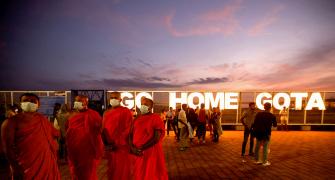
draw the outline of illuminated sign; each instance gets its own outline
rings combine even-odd
[[[239,109],[239,92],[219,92],[215,93],[207,92],[203,93],[197,92],[169,92],[169,106],[175,109],[177,105],[186,104],[191,108],[195,109],[203,103],[205,105],[205,109],[208,109],[212,107],[217,107],[221,109]],[[268,102],[272,104],[275,109],[281,110],[285,107],[287,108],[291,106],[291,102],[295,102],[294,110],[301,110],[305,100],[305,110],[311,110],[314,108],[321,110],[325,110],[325,105],[321,95],[318,91],[310,94],[306,93],[284,93],[280,92],[273,95],[267,92],[263,92],[256,95],[256,105],[258,109],[264,110],[264,103]],[[140,108],[141,104],[141,98],[145,97],[153,99],[152,92],[141,92],[136,94],[136,97],[134,97],[134,93],[126,92],[122,92],[121,97],[123,100],[122,105],[131,109],[132,108],[136,107]]]
[[[136,95],[135,101],[134,102],[134,97],[132,93],[126,92],[122,92],[121,95],[122,100],[121,105],[126,107],[130,109],[134,108],[135,104],[137,108],[140,108],[141,106],[141,98],[144,97],[151,99],[153,99],[151,93],[143,92],[141,92],[137,94]]]
[[[238,109],[238,97],[239,93],[231,92],[225,92],[227,93],[220,92],[216,93],[216,96],[214,97],[213,93],[202,93],[196,92],[190,93],[182,92],[180,93],[180,97],[176,97],[176,92],[170,92],[169,95],[169,106],[175,109],[177,104],[188,104],[188,106],[194,109],[198,108],[203,102],[205,105],[205,109],[209,109],[211,107],[218,107],[222,110],[223,109]],[[195,105],[194,103],[194,99],[197,97],[198,101]]]
[[[316,92],[311,94],[311,95],[308,99],[308,93],[289,93],[291,94],[285,93],[276,93],[273,97],[272,99],[272,94],[264,92],[266,93],[261,93],[257,95],[256,100],[256,106],[260,109],[264,110],[264,108],[263,104],[268,102],[272,104],[275,109],[282,110],[285,106],[286,108],[290,107],[291,102],[291,98],[295,99],[295,110],[301,110],[302,108],[302,103],[305,98],[307,103],[305,110],[311,110],[314,108],[316,108],[320,110],[325,110],[325,105],[320,93]]]

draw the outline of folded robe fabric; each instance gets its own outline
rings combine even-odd
[[[131,167],[129,149],[128,141],[129,137],[130,129],[133,117],[131,112],[128,108],[120,106],[114,109],[109,110],[104,114],[103,123],[103,130],[105,138],[106,143],[113,143],[117,150],[111,151],[106,151],[106,157],[108,160],[108,169],[107,173],[108,175],[108,179],[131,179]]]
[[[96,169],[100,159],[103,153],[103,146],[101,136],[102,117],[94,110],[89,109],[86,111],[77,113],[68,119],[67,123],[66,140],[68,151],[68,157],[70,169],[71,174],[73,179],[86,180],[93,180],[98,179],[97,176]]]
[[[15,160],[19,166],[14,169],[14,175],[24,179],[37,179],[60,180],[60,173],[58,169],[57,160],[57,144],[55,140],[60,134],[52,125],[48,120],[48,119],[39,113],[35,112],[36,113],[21,113],[9,119],[7,128],[15,128],[15,141],[13,145],[7,145],[8,151],[14,151],[15,156],[16,156]]]

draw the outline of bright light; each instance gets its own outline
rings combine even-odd
[[[225,109],[238,109],[238,93],[228,92],[230,93],[225,93]],[[233,103],[235,104],[232,104]]]
[[[176,98],[176,93],[172,91],[169,95],[170,99],[169,100],[169,106],[175,108],[177,103],[180,104],[188,104],[188,106],[195,109],[195,108],[199,107],[200,104],[205,103],[205,109],[209,109],[211,107],[220,107],[220,109],[238,109],[238,93],[229,92],[229,93],[218,92],[215,98],[213,97],[213,93],[204,93],[204,96],[202,93],[196,92],[190,93],[189,95],[186,93],[181,93],[181,97],[180,98]],[[194,104],[193,100],[195,99],[193,98],[198,98],[199,100],[198,104]]]
[[[121,97],[123,101],[122,100],[121,105],[126,107],[130,109],[132,109],[134,107],[134,103],[135,103],[133,99],[134,98],[133,94],[132,94],[128,92],[122,92],[121,95]]]
[[[135,101],[137,108],[140,108],[141,106],[141,98],[144,97],[149,98],[147,99],[152,99],[153,101],[153,99],[150,93],[145,92],[141,92],[141,93],[136,94],[136,100]]]
[[[309,93],[291,93],[291,97],[295,97],[296,98],[295,103],[295,110],[301,110],[302,108],[302,102],[303,98],[307,98],[308,94]]]
[[[224,110],[224,103],[225,105],[224,97],[224,93],[220,92],[217,93],[215,98],[214,100],[213,93],[207,93],[209,92],[205,93],[205,108],[208,109],[209,109],[210,106],[215,107],[219,107],[221,111],[223,108]],[[219,104],[220,102],[220,106]]]
[[[183,104],[187,104],[187,93],[181,93],[181,97],[179,98],[176,97],[176,92],[170,92],[169,95],[169,106],[173,108],[174,109],[176,109],[176,104],[178,103]]]
[[[169,107],[176,109],[177,104],[187,104],[191,108],[195,109],[200,106],[200,104],[204,103],[207,110],[211,107],[219,107],[221,110],[226,109],[239,109],[239,93],[235,92],[217,92],[215,97],[213,93],[209,92],[204,93],[196,92],[189,93],[185,92],[180,92],[180,97],[176,97],[177,92],[169,92]],[[284,106],[289,109],[291,101],[295,101],[295,110],[301,110],[302,108],[303,100],[306,99],[307,104],[305,108],[306,110],[310,110],[314,108],[318,108],[320,110],[325,110],[325,105],[321,95],[319,92],[312,93],[309,99],[307,99],[309,93],[278,93],[273,96],[268,92],[259,93],[256,97],[256,105],[258,109],[264,110],[264,104],[268,102],[272,104],[274,109],[282,110]],[[144,97],[151,99],[153,99],[152,94],[147,92],[141,92],[137,94],[135,98],[132,93],[126,92],[122,92],[121,97],[124,101],[120,104],[130,109],[136,107],[140,108],[141,104],[141,98]],[[194,98],[198,98],[198,102],[194,104]]]
[[[195,108],[200,107],[201,104],[204,103],[205,99],[204,101],[204,97],[201,93],[195,92],[193,93],[191,93],[188,97],[188,105],[190,108],[197,109]],[[194,101],[193,101],[196,96],[199,100],[198,103],[199,104],[194,104]]]
[[[268,102],[272,104],[272,99],[271,101],[272,95],[269,93],[261,93],[257,95],[256,100],[256,105],[258,109],[264,110],[264,104]],[[268,98],[265,100],[263,100],[263,98]]]
[[[308,103],[306,107],[306,110],[313,110],[311,109],[315,107],[318,108],[320,110],[325,110],[325,105],[322,98],[320,93],[312,93],[311,97],[309,99]]]
[[[285,106],[287,109],[290,105],[290,96],[286,93],[278,93],[274,96],[273,101],[273,107],[279,110],[282,110]],[[283,98],[284,99],[283,104],[280,104],[280,98]]]

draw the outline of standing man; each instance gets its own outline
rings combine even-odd
[[[71,115],[71,111],[70,107],[66,104],[62,104],[60,109],[57,115],[57,120],[60,130],[61,135],[59,139],[59,157],[60,159],[67,158],[67,151],[65,139],[66,134],[65,125],[68,120],[69,116]]]
[[[173,121],[175,114],[175,113],[172,107],[170,107],[168,112],[166,113],[167,125],[167,135],[169,136],[170,127],[171,129],[172,127],[176,135],[177,133],[175,126],[173,125]]]
[[[40,105],[39,98],[37,95],[30,93],[24,93],[20,98],[22,112],[8,119],[8,123],[6,127],[3,127],[2,137],[5,141],[5,152],[13,171],[13,179],[37,179],[60,180],[60,174],[57,163],[57,145],[55,139],[59,136],[59,132],[53,127],[46,117],[36,111]]]
[[[189,134],[190,139],[190,143],[193,144],[193,140],[194,136],[193,135],[198,123],[198,117],[193,108],[188,108],[187,119],[187,120],[190,125],[189,129],[190,135]]]
[[[179,113],[181,109],[176,109],[175,115],[173,121],[173,125],[176,130],[175,135],[177,143],[178,142],[180,141],[180,129],[178,125],[178,119]]]
[[[73,179],[88,180],[97,179],[96,169],[100,159],[103,153],[103,146],[101,137],[101,133],[102,119],[98,112],[95,111],[88,108],[88,97],[80,95],[75,97],[74,107],[75,111],[71,114],[65,126],[66,128],[66,140],[68,152],[68,156],[70,171]]]
[[[245,155],[245,153],[246,145],[250,135],[250,141],[249,156],[253,156],[254,154],[253,148],[254,144],[254,137],[252,131],[252,126],[254,122],[255,117],[257,112],[256,111],[255,103],[254,102],[250,102],[249,105],[249,109],[246,111],[245,111],[240,120],[244,126],[244,139],[242,145],[242,151],[241,155],[243,159]]]
[[[159,115],[151,113],[152,112],[153,102],[151,99],[146,98],[141,106],[140,110],[142,115],[136,119],[134,121],[129,139],[131,146],[132,159],[133,168],[133,175],[132,179],[139,180],[153,180],[151,179],[167,180],[168,176],[165,164],[165,160],[162,146],[162,142],[164,135],[165,131],[164,124],[159,116]]]
[[[197,130],[198,132],[197,131],[198,139],[198,143],[199,145],[201,141],[201,137],[203,139],[202,142],[204,144],[206,143],[205,139],[206,133],[206,121],[208,121],[208,113],[206,113],[205,106],[205,105],[203,102],[201,105],[201,109],[197,112],[199,121]]]
[[[213,142],[217,143],[219,142],[219,138],[222,133],[221,119],[220,114],[220,109],[218,108],[213,108],[213,113],[211,117],[213,125]]]
[[[288,125],[287,127],[288,121],[288,111],[286,107],[282,107],[284,108],[279,112],[281,122],[281,126],[282,130],[284,130],[288,131]]]
[[[162,110],[160,115],[162,122],[163,120],[164,125],[165,125],[167,121],[166,116],[166,111],[164,107],[163,110]]]
[[[182,108],[180,112],[179,111],[178,120],[178,126],[180,129],[180,151],[184,151],[185,150],[189,147],[188,138],[188,130],[187,119],[186,114],[187,106],[186,104],[182,104]]]
[[[133,116],[131,111],[127,108],[120,105],[121,101],[122,101],[120,92],[112,92],[110,95],[110,105],[113,107],[105,113],[103,119],[103,133],[102,135],[105,146],[107,159],[108,159],[108,179],[129,179],[131,174],[130,163],[130,157],[129,152],[130,148],[128,143],[128,139],[130,131],[131,124],[133,120]]]
[[[269,103],[265,103],[264,106],[265,111],[257,113],[254,124],[253,125],[254,133],[257,140],[256,145],[255,152],[255,156],[256,164],[263,164],[263,166],[268,166],[272,164],[267,160],[268,156],[268,147],[270,140],[271,134],[271,130],[272,126],[276,127],[277,126],[276,117],[270,112],[271,108],[271,104]],[[261,143],[263,146],[263,162],[259,160],[259,151]]]

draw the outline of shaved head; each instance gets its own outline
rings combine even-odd
[[[75,97],[75,100],[79,102],[88,102],[88,100],[89,100],[87,96],[83,95],[79,95]]]
[[[36,94],[30,93],[24,93],[24,94],[20,96],[20,102],[29,102],[37,104],[38,106],[40,105],[39,98]]]
[[[120,101],[121,97],[121,93],[116,91],[112,92],[110,94],[110,99],[119,99]]]
[[[87,96],[83,95],[79,95],[75,97],[75,101],[80,102],[82,102],[83,107],[86,109],[88,105],[89,99]]]
[[[150,98],[147,98],[143,99],[143,104],[149,107],[149,109],[152,109],[154,103],[153,100],[149,99]]]

